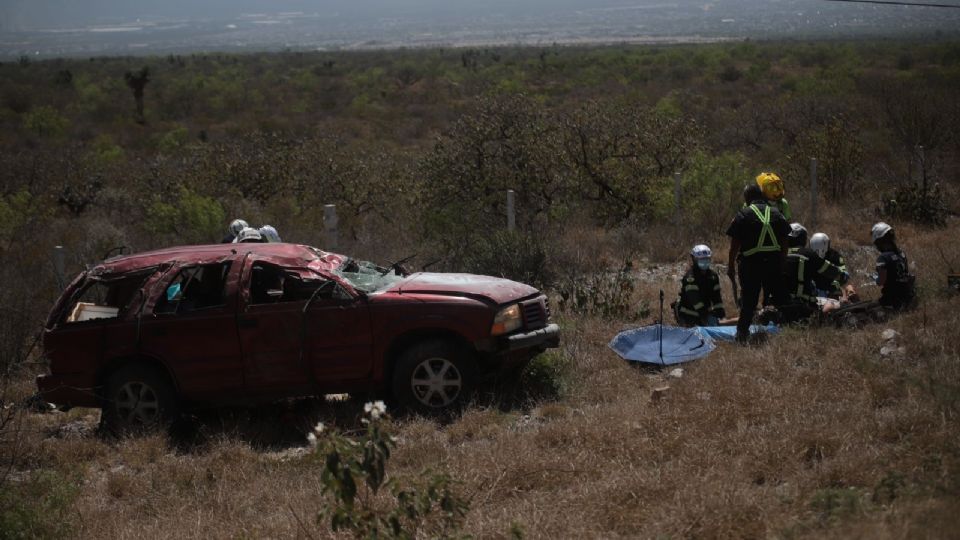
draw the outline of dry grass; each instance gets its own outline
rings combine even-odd
[[[826,328],[787,331],[763,346],[746,349],[723,345],[704,361],[686,367],[682,379],[629,367],[605,347],[621,322],[567,316],[562,353],[572,359],[570,392],[558,401],[538,403],[528,409],[474,408],[445,426],[421,419],[400,419],[391,426],[401,441],[390,465],[390,474],[410,478],[428,469],[450,473],[471,503],[464,530],[480,538],[503,538],[521,529],[527,538],[672,537],[721,538],[740,537],[949,538],[960,528],[960,345],[955,337],[960,323],[960,297],[941,297],[947,266],[937,249],[958,269],[957,224],[939,232],[898,226],[901,243],[917,266],[924,292],[922,309],[879,325],[852,332]],[[87,429],[97,421],[87,410],[64,414],[26,415],[15,484],[25,482],[24,471],[54,470],[78,486],[68,510],[72,535],[85,538],[148,537],[327,537],[330,533],[313,521],[322,504],[318,469],[294,442],[265,445],[255,422],[244,419],[207,423],[202,442],[177,446],[160,436],[112,442],[99,439]],[[867,215],[850,228],[850,216],[827,211],[825,228],[858,268],[870,268],[873,254],[863,246],[870,223]],[[348,431],[356,428],[360,403],[349,401],[299,409],[300,427],[320,418]],[[908,353],[901,359],[882,358],[880,333],[888,327],[898,330]],[[675,285],[667,279],[641,285],[638,295],[652,301],[661,287],[672,296]],[[661,400],[651,401],[651,389],[668,383],[670,388]],[[662,247],[651,259],[674,260]],[[15,389],[25,395],[31,388],[26,382]]]

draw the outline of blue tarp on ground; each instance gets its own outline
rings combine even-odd
[[[681,328],[670,326],[652,325],[622,332],[611,340],[608,346],[627,361],[646,363],[658,365],[673,365],[691,361],[705,356],[714,350],[716,346],[713,340],[695,328]],[[662,349],[661,346],[661,331],[662,333]]]
[[[736,326],[720,326],[685,328],[669,326],[653,325],[620,332],[607,345],[626,361],[668,366],[684,363],[704,357],[716,348],[716,341],[735,342]],[[750,330],[751,334],[762,333],[775,334],[779,332],[779,327],[772,324],[766,326],[751,325]]]
[[[715,340],[731,342],[735,341],[736,330],[736,326],[712,326],[708,327],[697,327],[703,334]],[[751,334],[765,333],[770,334],[776,334],[780,331],[779,327],[771,323],[766,326],[755,325],[751,325],[750,330]]]

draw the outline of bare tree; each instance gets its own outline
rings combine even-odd
[[[149,68],[145,66],[136,72],[126,72],[124,76],[126,83],[132,90],[136,104],[137,122],[142,124],[145,123],[144,110],[144,103],[143,99],[145,86],[150,82],[149,73]]]

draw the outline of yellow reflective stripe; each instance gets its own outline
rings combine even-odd
[[[704,303],[703,302],[699,302],[693,305],[693,309],[699,310],[703,308],[704,307]]]
[[[719,283],[714,286],[714,290],[721,290],[721,286]]]
[[[680,312],[697,317],[701,316],[700,315],[699,313],[690,309],[685,307],[681,307],[679,310]]]
[[[750,205],[749,207],[754,213],[760,221],[762,226],[761,233],[756,246],[744,252],[744,256],[749,256],[759,252],[771,252],[780,251],[780,246],[771,225],[770,205],[765,206],[763,214],[762,215],[756,205]],[[765,243],[769,239],[770,243]]]
[[[696,285],[688,285],[684,287],[684,291],[699,291],[699,287]]]
[[[794,256],[798,259],[797,288],[796,296],[807,300],[809,296],[805,294],[804,289],[805,284],[804,282],[805,264],[808,258],[802,255],[796,254]]]
[[[824,261],[824,264],[822,265],[818,271],[819,274],[821,274],[828,270],[831,265],[832,264],[828,261]]]

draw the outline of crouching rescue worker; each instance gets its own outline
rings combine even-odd
[[[761,289],[770,293],[775,305],[781,303],[783,296],[781,292],[781,278],[788,246],[787,239],[790,228],[782,214],[767,201],[758,185],[752,184],[744,188],[744,200],[746,204],[735,216],[725,233],[731,238],[728,263],[728,275],[733,282],[739,276],[741,298],[740,302],[741,310],[737,325],[737,342],[746,343],[749,338],[749,330],[760,296]]]
[[[818,296],[836,299],[843,303],[859,301],[859,296],[851,283],[844,284],[836,280],[829,281],[819,274],[815,279]],[[844,258],[840,252],[831,247],[829,235],[819,232],[810,237],[809,247],[820,257],[834,265],[842,272],[849,275]]]
[[[263,237],[258,229],[250,227],[246,227],[240,231],[232,243],[263,243]]]
[[[788,300],[787,304],[780,307],[783,322],[788,323],[806,318],[819,310],[819,306],[816,283],[837,283],[839,287],[848,281],[849,275],[843,270],[825,259],[812,249],[806,246],[807,240],[807,231],[800,223],[793,223],[788,238],[790,247],[787,257],[784,279]],[[823,311],[827,312],[839,306],[835,301],[823,306]]]
[[[711,269],[712,251],[708,246],[702,244],[693,247],[690,253],[691,265],[681,280],[679,296],[674,305],[677,322],[680,326],[715,326],[726,316],[721,297],[721,287],[718,274]]]
[[[880,252],[876,264],[875,282],[881,287],[880,304],[891,309],[900,310],[910,308],[915,298],[915,278],[909,271],[909,266],[907,258],[897,245],[894,231],[891,226],[883,222],[879,222],[872,227],[871,234],[874,244]]]
[[[221,241],[221,243],[236,243],[236,239],[242,230],[249,227],[247,222],[238,218],[231,222],[228,227],[228,233]]]

